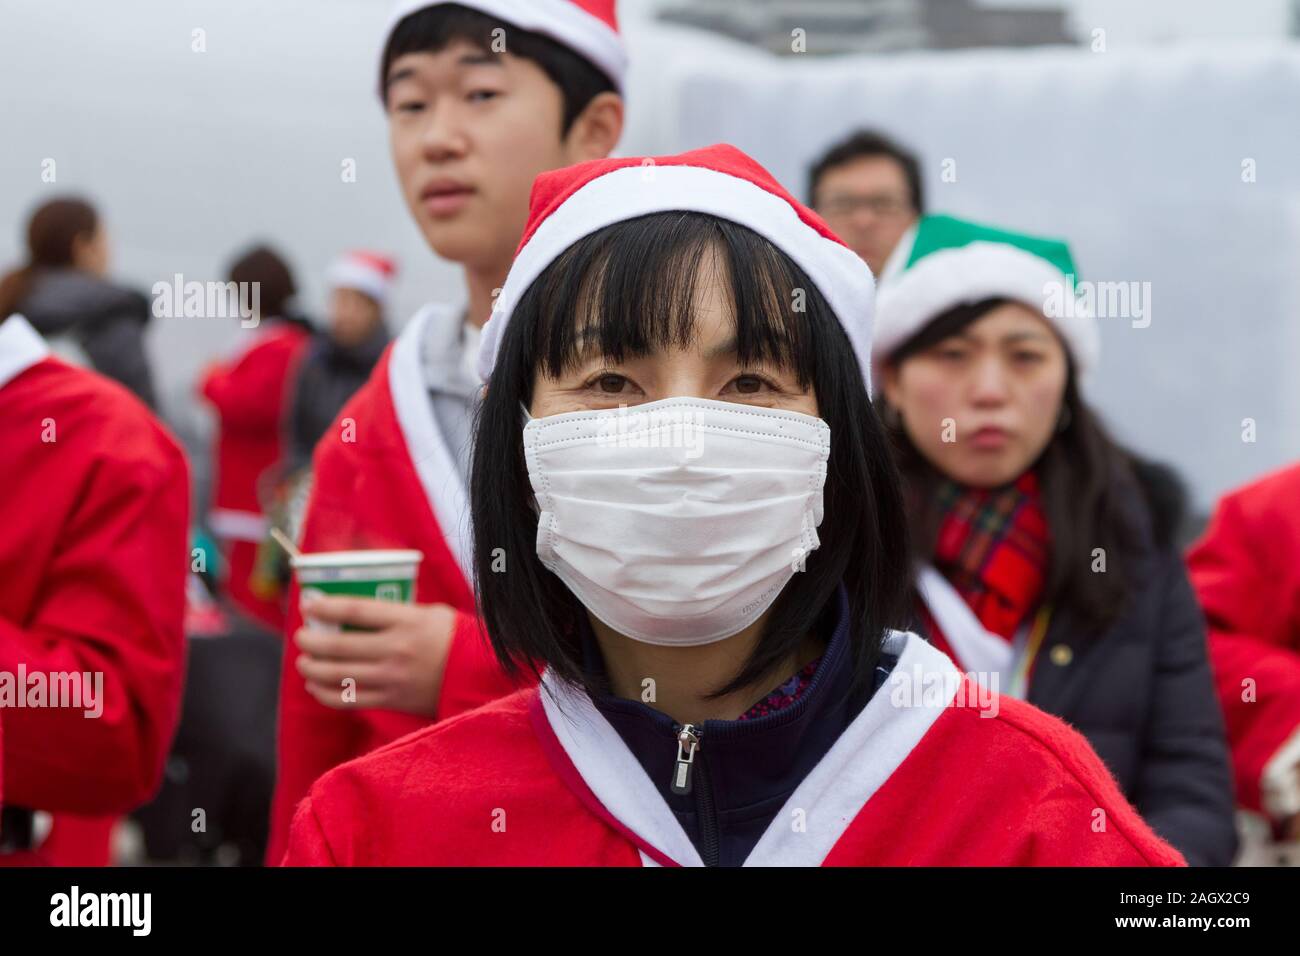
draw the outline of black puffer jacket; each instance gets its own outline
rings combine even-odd
[[[294,388],[289,417],[289,469],[296,470],[309,465],[315,445],[328,429],[351,396],[365,384],[389,342],[387,329],[380,325],[367,340],[354,347],[341,346],[325,333],[318,334],[300,365]]]
[[[1236,850],[1232,773],[1222,716],[1211,677],[1204,618],[1185,569],[1177,539],[1184,524],[1186,496],[1178,476],[1167,467],[1131,456],[1132,473],[1116,474],[1120,508],[1134,533],[1135,548],[1120,571],[1133,586],[1127,605],[1103,634],[1087,629],[1067,610],[1055,611],[1036,660],[1027,701],[1078,729],[1110,769],[1125,795],[1152,828],[1186,857],[1190,865],[1230,865]],[[924,626],[918,617],[911,628],[924,635]]]
[[[149,299],[138,292],[123,288],[88,273],[69,268],[46,270],[38,273],[18,309],[57,352],[67,353],[66,344],[82,352],[96,371],[121,383],[152,408],[156,407],[153,380],[144,349],[144,332],[150,316]]]
[[[1122,571],[1134,587],[1127,607],[1107,631],[1099,635],[1086,635],[1064,611],[1053,616],[1029,689],[1029,702],[1062,718],[1083,733],[1114,774],[1125,794],[1155,831],[1183,853],[1191,865],[1229,865],[1236,849],[1231,768],[1222,717],[1209,668],[1204,618],[1175,541],[1183,497],[1176,475],[1153,463],[1136,462],[1137,483],[1125,483],[1124,509],[1139,531],[1144,547],[1130,558]]]

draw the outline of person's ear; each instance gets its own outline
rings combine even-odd
[[[593,98],[574,121],[565,139],[565,150],[570,164],[607,157],[614,149],[622,135],[624,119],[624,105],[621,96],[611,91],[605,91]]]

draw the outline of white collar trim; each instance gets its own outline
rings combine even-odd
[[[0,387],[7,385],[11,380],[50,355],[50,349],[45,341],[22,315],[15,313],[0,323]]]
[[[1001,679],[1010,680],[1016,657],[1013,643],[989,632],[947,578],[930,563],[918,569],[917,586],[922,599],[938,624],[961,666],[967,670],[984,674],[997,674]]]
[[[899,767],[958,694],[961,676],[948,657],[914,634],[892,631],[885,641],[886,652],[900,655],[889,680],[877,691],[847,729],[790,796],[746,859],[744,866],[819,866],[870,799]],[[610,814],[653,848],[684,866],[702,866],[699,854],[641,765],[618,734],[586,695],[545,673],[540,694],[546,716],[557,739],[588,787]],[[895,695],[892,685],[901,680],[921,684],[906,695]],[[643,864],[651,859],[642,851]]]
[[[425,326],[443,313],[444,306],[428,305],[415,315],[398,336],[390,354],[388,371],[391,398],[400,430],[421,485],[450,551],[468,582],[472,580],[472,534],[467,493],[447,443],[436,421],[425,381],[421,352]]]
[[[643,840],[682,866],[702,866],[703,862],[691,841],[637,759],[613,727],[594,705],[587,695],[556,679],[547,670],[543,675],[540,696],[547,719],[560,744],[598,801],[617,819]]]

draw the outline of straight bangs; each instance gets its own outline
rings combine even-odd
[[[656,213],[611,225],[575,243],[535,282],[525,297],[532,299],[525,311],[540,316],[530,348],[539,357],[538,368],[555,378],[593,353],[617,363],[672,348],[687,349],[695,339],[696,294],[701,282],[715,278],[701,264],[713,262],[719,287],[727,292],[723,307],[735,330],[738,359],[743,364],[767,363],[795,374],[802,388],[811,387],[815,363],[805,302],[807,281],[798,275],[792,262],[761,236],[742,226],[701,213]]]

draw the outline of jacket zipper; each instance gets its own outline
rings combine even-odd
[[[699,760],[703,729],[691,724],[681,724],[674,727],[678,748],[670,788],[673,793],[683,795],[695,793],[695,801],[700,830],[700,855],[705,866],[717,866],[719,859],[719,841],[717,816],[711,779],[703,760]]]
[[[676,794],[684,795],[692,793],[693,779],[692,771],[702,735],[702,730],[698,729],[692,724],[682,724],[674,727],[678,748],[671,784],[671,791]]]

